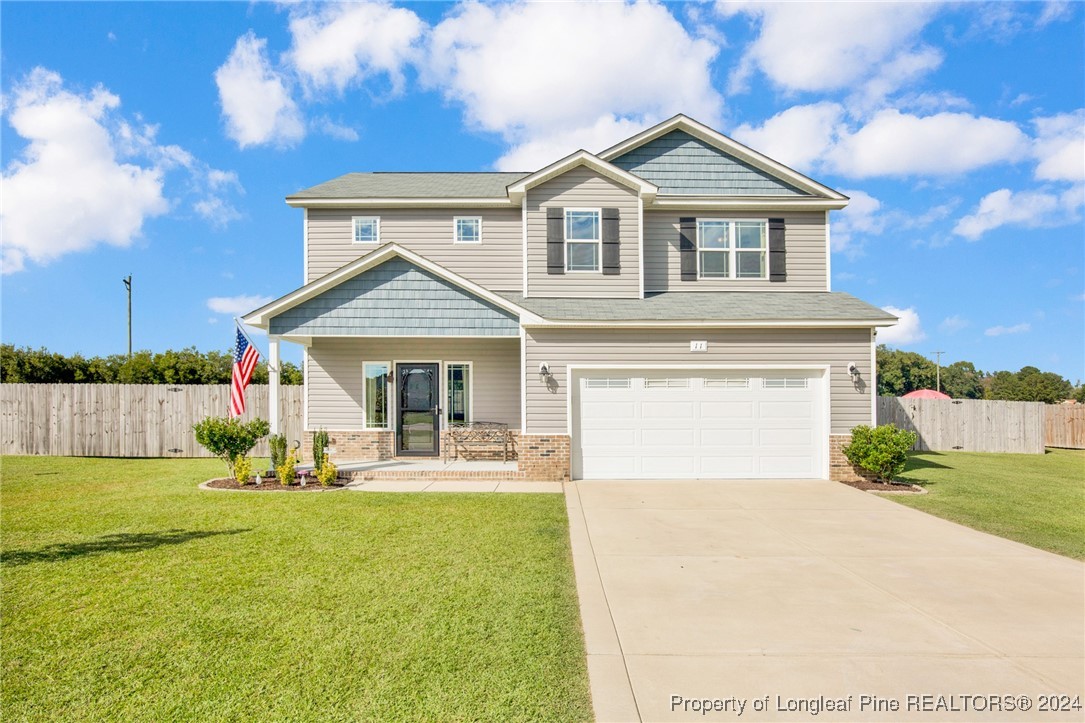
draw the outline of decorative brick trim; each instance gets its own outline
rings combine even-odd
[[[392,459],[394,455],[393,442],[393,432],[389,430],[354,431],[328,430],[330,448],[336,450],[328,455],[331,462],[385,460]],[[303,461],[312,462],[312,431],[303,432],[301,453]]]
[[[830,474],[830,479],[836,481],[851,482],[867,480],[867,475],[850,463],[842,452],[843,448],[850,444],[852,438],[850,434],[843,435],[835,434],[829,436]]]
[[[571,474],[571,441],[569,435],[539,435],[521,434],[519,442],[519,470],[528,480],[543,481],[569,481]]]

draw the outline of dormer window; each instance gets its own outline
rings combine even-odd
[[[353,226],[353,234],[352,239],[354,243],[376,244],[379,243],[379,235],[380,218],[367,216],[352,216]]]
[[[698,278],[707,279],[768,279],[767,241],[768,237],[768,225],[766,220],[733,220],[697,219]]]
[[[565,232],[566,270],[570,272],[596,272],[600,271],[601,239],[600,233],[601,227],[601,211],[597,209],[565,209],[564,228]]]

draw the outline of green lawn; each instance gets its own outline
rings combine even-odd
[[[202,491],[195,484],[222,472],[215,460],[135,460],[7,457],[2,460],[2,584],[0,643],[3,720],[501,720],[586,720],[591,710],[563,498],[559,495],[380,494],[356,492],[257,494]]]
[[[894,495],[889,498],[898,502],[977,529],[1077,559],[1085,559],[1085,450],[1049,450],[1043,455],[970,453],[966,452],[919,453],[912,455],[902,479],[922,486],[928,491],[926,495]]]

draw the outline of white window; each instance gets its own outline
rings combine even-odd
[[[808,378],[804,377],[779,377],[775,378],[763,378],[763,387],[767,389],[806,389],[808,386]]]
[[[720,378],[706,378],[704,381],[704,388],[721,389],[749,389],[749,378],[745,377],[722,377]]]
[[[646,388],[689,388],[689,378],[646,378],[644,383]]]
[[[704,219],[697,222],[698,278],[763,279],[768,278],[767,234],[767,220],[730,220]]]
[[[364,426],[368,429],[390,429],[389,401],[388,388],[390,363],[386,362],[365,362],[363,366],[363,394]]]
[[[355,216],[352,218],[353,224],[353,234],[352,239],[354,243],[379,243],[380,231],[380,217],[369,217]]]
[[[452,423],[467,423],[471,421],[471,364],[467,362],[447,362],[446,366],[447,388],[447,422]]]
[[[454,243],[481,243],[481,235],[482,221],[480,217],[456,217],[454,220]]]
[[[565,231],[566,271],[575,271],[596,272],[600,271],[601,244],[600,227],[601,210],[565,209]]]
[[[583,387],[587,389],[597,389],[601,388],[616,389],[630,389],[633,381],[629,378],[585,378],[583,381]]]

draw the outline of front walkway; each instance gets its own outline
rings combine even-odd
[[[599,721],[735,720],[920,720],[924,721],[1083,720],[1083,711],[1044,712],[1042,694],[1085,695],[1085,564],[960,526],[837,483],[822,481],[729,481],[725,482],[575,482],[566,486],[572,548],[584,628],[594,708]]]

